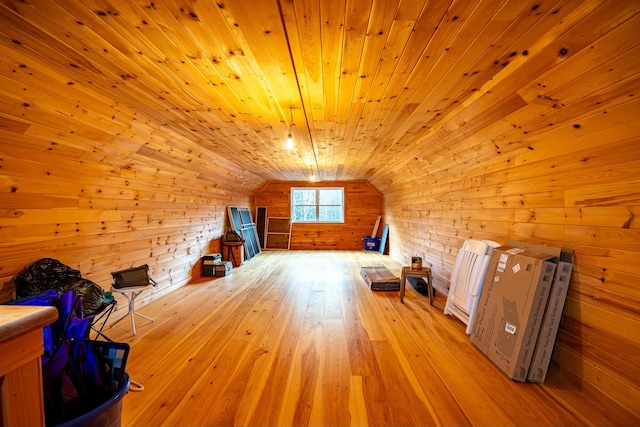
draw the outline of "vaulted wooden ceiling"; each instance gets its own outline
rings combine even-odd
[[[494,0],[78,0],[1,1],[0,20],[3,112],[17,110],[7,104],[22,101],[22,107],[44,107],[78,123],[77,137],[91,138],[91,128],[111,131],[111,146],[103,143],[96,154],[126,161],[128,153],[168,167],[197,153],[210,151],[254,174],[246,178],[257,186],[260,180],[302,180],[314,173],[324,180],[369,180],[380,188],[411,177],[411,170],[426,174],[439,170],[467,167],[503,150],[530,149],[522,134],[536,134],[571,117],[544,117],[581,101],[572,95],[571,87],[598,64],[598,55],[616,40],[615,50],[637,49],[638,37],[617,37],[614,29],[626,20],[638,20],[635,1],[619,1],[614,15],[602,10],[607,2]],[[290,151],[284,144],[290,128],[296,144]],[[33,77],[26,91],[21,73]],[[48,76],[38,88],[33,76]],[[206,162],[191,164],[206,174]],[[610,86],[627,77],[620,72]],[[572,57],[576,66],[562,66]]]

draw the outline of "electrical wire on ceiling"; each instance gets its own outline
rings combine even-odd
[[[285,144],[285,148],[288,150],[292,149],[294,145],[292,137],[293,116],[292,115],[292,107],[290,107],[290,116],[289,131],[287,139]]]
[[[322,181],[319,166],[316,151],[306,111],[301,87],[290,43],[283,12],[281,0],[277,0],[278,9],[286,41],[291,63],[293,69],[302,109],[313,154],[315,165],[316,173],[311,172],[310,180],[317,182]],[[291,131],[288,136],[291,137]],[[292,111],[292,107],[290,107],[290,111]],[[291,130],[291,124],[290,126],[290,132]],[[293,122],[292,118],[291,122]]]

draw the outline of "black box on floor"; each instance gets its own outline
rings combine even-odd
[[[215,265],[215,276],[226,276],[232,273],[232,265],[231,261],[223,261],[222,263]]]
[[[203,256],[202,261],[202,276],[215,276],[215,265],[221,264],[222,260],[221,254],[217,253],[213,253],[215,254],[210,254]]]

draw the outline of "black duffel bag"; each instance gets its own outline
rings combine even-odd
[[[114,281],[112,286],[117,289],[131,287],[144,287],[150,285],[156,286],[156,282],[149,276],[149,268],[147,264],[111,273]]]

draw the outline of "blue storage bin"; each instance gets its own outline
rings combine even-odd
[[[80,416],[57,425],[53,427],[121,427],[121,421],[122,399],[129,391],[130,379],[125,371],[125,376],[120,389],[116,391],[114,395],[105,402],[96,408]]]
[[[377,237],[373,237],[375,238],[365,236],[363,239],[364,239],[364,245],[365,245],[364,249],[370,251],[377,251],[379,250],[380,238]]]

